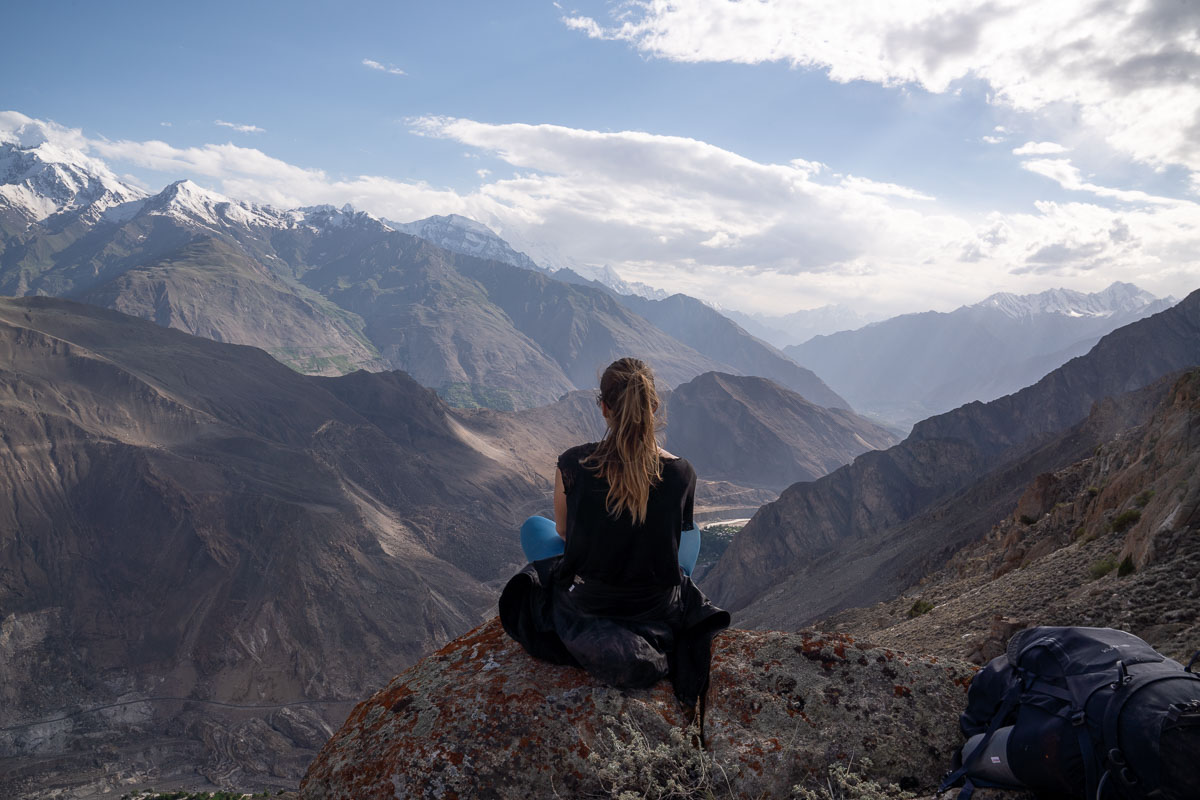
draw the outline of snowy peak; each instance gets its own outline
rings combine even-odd
[[[544,273],[548,272],[527,255],[514,249],[507,242],[486,226],[474,220],[455,214],[433,216],[408,223],[393,224],[396,230],[424,239],[444,249],[463,254],[498,261],[522,268]]]
[[[167,215],[183,221],[208,227],[230,224],[245,226],[282,227],[287,224],[287,218],[271,209],[236,201],[200,186],[189,180],[182,180],[169,185],[158,194],[146,200],[140,211],[148,215]]]
[[[608,263],[594,273],[597,280],[619,294],[638,296],[653,300],[661,300],[671,296],[671,293],[640,282],[629,282],[623,279]]]
[[[1085,293],[1061,288],[1048,290],[1037,294],[1019,295],[1008,293],[998,293],[969,308],[996,309],[1015,320],[1038,314],[1059,314],[1071,317],[1109,317],[1114,315],[1136,312],[1160,301],[1153,295],[1129,283],[1115,282],[1103,291],[1094,293]]]
[[[348,203],[339,208],[328,204],[306,207],[287,212],[289,217],[297,224],[306,226],[318,231],[351,227],[358,227],[387,230],[394,229],[381,219],[366,212],[357,210]]]
[[[461,215],[452,214],[433,216],[407,223],[391,223],[396,230],[424,239],[444,249],[454,252],[502,262],[521,268],[555,276],[565,269],[586,280],[594,280],[618,294],[639,296],[655,300],[667,298],[670,293],[644,284],[624,281],[609,265],[597,267],[578,264],[572,260],[548,255],[541,251],[541,258],[536,260],[526,253],[519,250],[487,226]],[[535,253],[533,245],[528,245],[523,248]]]
[[[28,218],[32,223],[62,212],[89,212],[96,216],[115,206],[143,198],[145,193],[120,181],[103,162],[90,157],[55,135],[45,124],[32,120],[10,129],[0,128],[0,208],[7,206]]]

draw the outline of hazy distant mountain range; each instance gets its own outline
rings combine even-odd
[[[1085,355],[1074,359],[1023,390],[985,404],[975,402],[919,423],[906,440],[888,450],[869,453],[817,481],[795,484],[757,513],[705,580],[712,594],[749,624],[769,627],[815,620],[840,609],[888,599],[965,544],[983,535],[1016,501],[1024,487],[1040,473],[1065,467],[1090,453],[1097,444],[1144,418],[1158,397],[1120,397],[1175,371],[1200,365],[1200,289],[1172,307],[1107,334]],[[1093,426],[1076,428],[1100,404]]]
[[[0,295],[52,294],[95,303],[215,340],[257,346],[301,372],[334,375],[357,369],[402,369],[456,405],[525,408],[547,403],[574,389],[594,387],[599,371],[614,358],[632,353],[648,360],[668,387],[707,371],[765,375],[825,406],[849,407],[816,376],[717,314],[713,330],[681,340],[617,301],[613,291],[557,281],[485,228],[461,217],[436,217],[403,226],[423,239],[349,207],[319,206],[285,211],[236,202],[183,180],[152,196],[121,183],[101,162],[58,148],[31,129],[20,141],[0,143]]]
[[[779,348],[800,344],[816,336],[857,329],[885,318],[882,314],[868,314],[844,305],[827,305],[821,307],[782,314],[748,313],[730,309],[721,309],[722,313],[739,324],[749,332]]]
[[[947,313],[932,312],[902,315],[855,330],[819,336],[785,350],[793,359],[812,368],[858,411],[905,428],[920,420],[975,400],[986,402],[1029,385],[1072,358],[1086,353],[1104,334],[1177,303],[1174,298],[1158,299],[1130,284],[1116,283],[1101,292],[1090,294],[1061,289],[1031,295],[995,294],[979,303]]]

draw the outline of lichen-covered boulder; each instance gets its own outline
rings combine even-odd
[[[892,650],[856,644],[850,636],[807,631],[798,633],[731,631],[716,640],[704,732],[706,748],[744,797],[786,797],[791,785],[823,783],[832,764],[867,764],[861,774],[903,790],[931,792],[949,767],[952,751],[962,743],[957,717],[965,706],[965,692],[975,668],[962,661],[908,655]]]
[[[719,797],[789,797],[794,786],[824,782],[832,765],[847,765],[882,785],[931,793],[960,740],[956,725],[973,667],[964,662],[914,656],[857,644],[848,636],[811,633],[727,631],[716,639],[707,708],[701,721],[677,702],[667,681],[647,691],[620,691],[596,685],[583,670],[541,663],[529,656],[492,620],[419,662],[357,707],[310,767],[300,789],[305,800],[429,797],[496,798],[615,796],[625,789],[652,796],[667,789],[702,796],[707,788]]]

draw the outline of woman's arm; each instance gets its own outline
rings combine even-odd
[[[555,484],[553,502],[554,507],[555,527],[559,536],[565,540],[566,536],[567,514],[567,501],[561,471],[556,468],[555,477]]]

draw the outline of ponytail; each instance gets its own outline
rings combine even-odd
[[[644,362],[633,358],[622,358],[612,363],[604,372],[600,382],[600,399],[608,408],[609,429],[594,453],[581,463],[609,482],[606,505],[609,514],[615,517],[627,510],[636,525],[645,521],[650,488],[661,479],[662,469],[655,432],[655,416],[659,403],[652,372]]]

